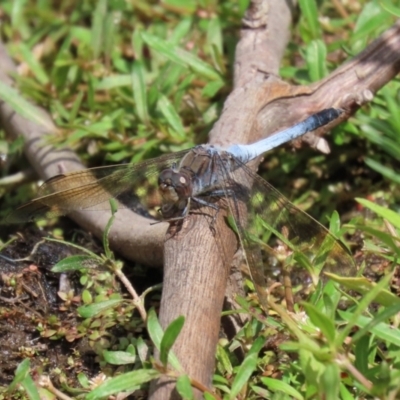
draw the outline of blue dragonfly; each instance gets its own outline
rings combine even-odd
[[[300,262],[291,262],[290,276],[293,284],[307,292],[316,280],[312,270],[333,272],[346,276],[352,275],[356,272],[352,258],[345,246],[317,221],[294,205],[266,181],[250,169],[249,163],[269,150],[325,125],[339,117],[343,110],[331,108],[314,114],[298,124],[250,145],[235,144],[225,149],[210,145],[200,145],[193,148],[131,165],[127,164],[94,168],[55,176],[46,181],[39,189],[39,197],[18,208],[6,217],[1,223],[18,223],[63,215],[75,210],[109,210],[109,199],[116,198],[120,207],[127,207],[154,219],[177,223],[197,212],[210,217],[210,228],[215,230],[217,218],[223,217],[225,222],[231,225],[237,234],[251,278],[264,308],[269,307],[265,289],[270,278],[275,280],[281,276],[281,263],[276,261],[276,249],[283,246],[289,255],[300,254]],[[218,231],[213,233],[218,239]]]

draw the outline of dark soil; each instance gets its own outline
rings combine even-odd
[[[82,320],[75,309],[83,304],[78,301],[67,308],[57,292],[67,292],[71,289],[79,301],[82,287],[79,281],[79,273],[58,274],[51,272],[51,268],[58,262],[68,256],[82,254],[78,249],[68,245],[46,241],[42,237],[50,237],[44,231],[26,229],[16,235],[14,240],[1,251],[0,258],[0,339],[2,344],[0,350],[0,386],[7,387],[14,378],[15,370],[22,360],[29,358],[32,371],[38,375],[46,374],[58,386],[63,383],[71,387],[80,387],[76,377],[81,371],[90,379],[100,372],[100,360],[95,346],[89,342],[86,335],[68,341],[62,334],[50,336],[52,327],[50,320],[57,321],[60,330],[75,332]],[[152,270],[149,275],[146,270],[129,265],[125,268],[139,293],[151,284],[159,283],[162,277],[161,272]],[[82,232],[70,229],[72,241],[98,254],[102,254],[102,249],[98,242],[89,235]],[[112,336],[120,337],[127,336],[126,323],[123,327],[117,325],[108,329],[110,333],[109,341],[113,342]],[[60,375],[64,382],[60,382]]]

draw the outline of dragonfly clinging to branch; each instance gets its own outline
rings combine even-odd
[[[213,221],[222,208],[233,218],[251,275],[262,304],[266,307],[267,303],[264,289],[266,285],[265,264],[261,250],[266,249],[266,240],[272,236],[292,249],[301,251],[312,264],[320,264],[319,269],[336,272],[342,275],[350,275],[355,273],[353,261],[343,244],[318,222],[295,206],[267,182],[249,168],[248,163],[269,150],[329,123],[339,117],[343,111],[331,108],[315,114],[294,126],[250,145],[234,145],[224,149],[209,145],[203,145],[133,165],[128,164],[94,168],[55,176],[44,183],[39,190],[39,197],[20,207],[5,218],[1,223],[17,223],[67,214],[75,210],[100,210],[109,209],[109,198],[116,198],[122,207],[126,206],[126,198],[134,198],[134,204],[156,219],[160,216],[163,220],[172,221],[183,219],[197,210],[208,209]],[[310,281],[301,270],[301,279],[306,286]]]

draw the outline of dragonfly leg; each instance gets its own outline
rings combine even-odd
[[[210,228],[215,236],[216,233],[215,228],[215,225],[219,211],[222,208],[201,198],[197,197],[192,197],[192,200],[198,203],[198,204],[212,208],[216,211],[212,217],[211,223],[210,224]],[[232,190],[216,190],[209,192],[203,197],[218,197],[220,198],[229,196],[234,194]]]
[[[220,209],[220,207],[207,201],[202,199],[198,197],[192,197],[192,200],[196,202],[197,204],[209,207],[215,210],[217,210],[216,211],[212,217],[212,220],[210,224],[210,228],[214,236],[216,233],[215,229],[214,227],[217,216]]]

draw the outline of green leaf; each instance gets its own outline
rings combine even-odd
[[[394,253],[394,257],[400,257],[400,249],[398,245],[397,238],[388,233],[381,231],[365,225],[356,224],[354,227],[359,230],[370,235],[375,239],[378,239],[385,245]],[[385,249],[382,249],[382,246],[376,246],[372,249],[383,256],[382,251],[386,252]],[[369,243],[365,242],[364,246],[366,247],[365,251],[368,251],[368,247]],[[389,260],[390,255],[388,255]]]
[[[368,335],[363,335],[356,343],[355,350],[354,355],[355,353],[355,366],[360,373],[364,375],[366,375],[368,371],[368,367],[369,347],[369,343],[371,339]]]
[[[355,342],[360,338],[367,332],[369,331],[375,326],[389,319],[394,316],[398,313],[400,312],[400,304],[394,304],[389,307],[385,308],[376,315],[374,317],[368,325],[363,327],[362,329],[358,330],[352,338],[352,341]]]
[[[262,383],[268,387],[271,391],[276,392],[281,392],[288,395],[295,399],[300,400],[304,400],[304,397],[295,389],[284,381],[266,377],[261,377],[260,379]]]
[[[93,54],[94,58],[98,58],[100,55],[104,45],[105,36],[104,27],[104,23],[106,19],[107,15],[107,0],[99,0],[93,13],[93,17],[91,37],[91,42]]]
[[[351,393],[343,383],[340,383],[340,395],[342,400],[355,400],[353,393]]]
[[[127,352],[123,351],[105,351],[107,350],[103,351],[103,356],[106,362],[107,362],[113,365],[121,365],[132,364],[136,362],[137,358],[137,356]]]
[[[361,9],[360,13],[353,31],[353,36],[350,38],[353,42],[361,39],[365,40],[377,30],[382,26],[385,26],[387,19],[391,17],[386,11],[381,8],[378,2],[367,2]]]
[[[193,400],[195,399],[193,391],[190,380],[188,376],[188,375],[185,374],[180,376],[177,380],[176,384],[176,388],[178,392],[183,399],[184,400]]]
[[[103,235],[103,247],[105,252],[105,256],[109,259],[113,259],[113,254],[111,250],[110,251],[109,240],[109,233],[111,229],[113,223],[115,219],[115,215],[118,210],[118,205],[117,201],[113,198],[110,198],[109,201],[111,212],[111,216],[108,221],[104,230]]]
[[[348,320],[348,324],[337,334],[336,341],[339,347],[345,340],[355,325],[355,322],[359,316],[365,312],[373,301],[376,301],[376,299],[382,291],[385,286],[386,288],[391,278],[391,274],[389,274],[384,277],[376,284],[374,284],[369,292],[367,292],[359,302],[356,308],[352,314],[352,319]],[[337,279],[337,276],[334,277]]]
[[[323,373],[320,379],[320,394],[323,396],[324,400],[335,400],[339,399],[339,392],[341,379],[340,378],[340,370],[338,366],[332,363],[327,364]]]
[[[0,81],[0,98],[4,101],[17,113],[23,117],[28,119],[44,127],[49,132],[54,132],[56,129],[49,118],[36,107],[22,97],[17,90],[7,85]]]
[[[318,18],[318,12],[317,5],[315,0],[299,0],[299,4],[301,11],[302,15],[306,21],[306,24],[310,32],[313,39],[321,38],[321,32],[319,23]]]
[[[90,392],[85,398],[85,400],[96,400],[101,398],[105,398],[114,394],[126,391],[130,392],[136,390],[143,384],[152,380],[160,377],[161,373],[155,370],[151,369],[141,369],[123,374],[107,380],[102,384]]]
[[[375,335],[386,342],[395,344],[396,346],[400,346],[400,332],[392,327],[392,326],[385,323],[381,323],[375,324],[374,319],[369,317],[359,316],[355,321],[353,314],[349,312],[342,311],[338,311],[340,316],[345,320],[349,322],[351,321],[353,324],[361,328],[368,327],[367,330]]]
[[[88,389],[90,388],[90,382],[88,377],[82,372],[80,373],[78,373],[77,378],[79,382],[79,383],[83,388]]]
[[[228,375],[232,375],[233,373],[233,368],[231,358],[231,352],[220,345],[217,346],[217,351],[216,358],[219,365],[218,369],[223,373]]]
[[[312,305],[308,303],[302,303],[311,321],[315,326],[319,328],[326,338],[329,344],[333,344],[335,339],[335,326],[332,320],[325,315]]]
[[[322,375],[325,370],[325,364],[316,357],[314,352],[306,349],[300,349],[298,353],[299,354],[299,358],[302,374],[305,378],[308,385],[318,385],[320,379]]]
[[[160,344],[160,360],[163,365],[167,367],[168,361],[168,356],[171,349],[182,329],[185,321],[185,318],[182,316],[180,316],[173,321],[172,321],[166,329]]]
[[[389,365],[385,359],[378,365],[378,370],[372,391],[372,392],[378,396],[377,398],[384,398],[390,386],[391,380],[391,374],[393,373],[393,369],[392,365]]]
[[[94,303],[93,302],[93,297],[91,291],[87,290],[89,289],[84,289],[81,294],[82,301],[85,305]]]
[[[231,390],[229,394],[229,399],[235,399],[245,384],[247,384],[250,377],[256,368],[258,360],[258,354],[265,342],[265,337],[258,337],[254,342],[251,348],[246,357],[242,363],[239,368],[232,384]]]
[[[327,51],[325,43],[321,39],[311,41],[307,47],[306,52],[306,58],[307,66],[310,78],[313,83],[322,79],[328,75],[328,70],[326,64]]]
[[[164,0],[164,3],[169,5],[172,9],[179,9],[182,14],[194,13],[196,11],[196,7],[198,7],[197,2],[198,1],[192,0]]]
[[[240,366],[234,380],[232,384],[231,391],[229,394],[229,400],[235,400],[239,393],[242,389],[245,384],[247,384],[250,377],[256,368],[258,360],[258,354],[254,353],[248,356],[247,356]]]
[[[365,157],[364,161],[367,166],[381,174],[388,179],[389,179],[398,184],[400,184],[400,178],[396,171],[391,168],[389,168],[385,166],[371,158],[367,157]]]
[[[208,83],[207,84],[203,89],[202,91],[202,95],[210,98],[214,96],[225,84],[226,83],[221,80],[215,80],[217,81],[212,81]]]
[[[166,119],[171,128],[177,133],[177,139],[183,139],[186,137],[184,128],[182,124],[181,119],[178,113],[175,109],[171,102],[169,101],[167,97],[161,94],[158,101],[157,105],[159,109],[163,115]]]
[[[65,258],[57,263],[52,267],[51,271],[57,273],[77,270],[93,268],[99,265],[99,260],[91,256],[81,255],[77,255],[75,256],[70,256]]]
[[[45,71],[32,52],[29,48],[25,43],[21,42],[18,47],[21,53],[24,60],[29,66],[31,70],[39,82],[43,85],[45,85],[49,83],[49,78],[46,73]]]
[[[256,398],[261,399],[267,399],[271,398],[271,392],[263,387],[256,385],[251,385],[251,389],[258,397]]]
[[[113,300],[109,300],[101,302],[83,306],[79,307],[78,308],[77,310],[80,316],[84,318],[89,318],[94,316],[105,310],[118,304],[124,301],[125,300],[119,299],[111,299]]]
[[[170,60],[183,66],[189,67],[198,73],[206,78],[213,80],[221,80],[220,76],[213,68],[203,61],[192,54],[176,46],[172,45],[168,42],[163,40],[156,36],[143,32],[142,35],[143,40],[153,49],[157,51],[166,57]]]
[[[127,87],[132,85],[132,75],[130,74],[126,75],[120,74],[122,75],[115,75],[103,78],[103,79],[96,83],[95,88],[97,90],[105,90],[105,91],[116,88],[121,87],[127,86]]]
[[[78,114],[80,108],[82,104],[82,101],[84,97],[84,92],[82,91],[77,94],[76,98],[73,103],[69,114],[69,119],[68,119],[70,124],[74,124]]]
[[[28,359],[24,359],[18,366],[15,372],[15,376],[13,380],[8,387],[7,392],[11,392],[15,389],[18,384],[22,382],[29,373],[30,369],[30,360]]]
[[[363,276],[359,278],[347,278],[336,275],[326,272],[325,275],[330,279],[338,283],[344,287],[348,289],[354,290],[359,293],[365,295],[371,292],[377,286],[375,282],[372,282]],[[376,295],[374,301],[384,306],[390,306],[394,304],[400,304],[400,298],[388,290],[384,289],[380,289]]]
[[[30,375],[27,375],[23,381],[21,383],[25,390],[27,395],[28,395],[29,400],[43,400],[43,396],[42,398],[39,393],[38,388]]]
[[[256,354],[258,354],[261,350],[265,344],[266,339],[262,336],[259,336],[253,343],[247,355]]]
[[[182,75],[187,72],[187,68],[177,64],[173,63],[167,63],[162,69],[158,78],[154,84],[150,89],[150,92],[153,88],[153,93],[151,97],[149,93],[149,104],[150,102],[150,98],[156,98],[152,102],[158,100],[160,92],[166,96],[172,96],[176,91],[179,85],[183,83],[182,79]],[[160,90],[154,91],[154,87],[160,88],[158,89]],[[193,75],[190,73],[189,78]]]
[[[147,101],[147,88],[145,78],[145,69],[143,64],[140,60],[136,60],[133,65],[131,77],[132,77],[132,85],[133,95],[135,102],[135,111],[139,118],[143,123],[147,124],[149,120],[148,106]]]
[[[400,18],[400,8],[394,5],[392,1],[393,0],[380,0],[380,4],[382,8],[393,15],[398,18]]]
[[[356,201],[377,214],[383,218],[387,220],[398,229],[400,229],[400,215],[394,211],[391,210],[385,207],[380,206],[368,200],[360,198],[356,198]]]
[[[332,214],[329,220],[329,230],[333,235],[338,236],[339,236],[340,226],[340,218],[339,214],[335,209]]]
[[[224,42],[223,33],[220,17],[219,19],[218,16],[214,16],[214,17],[210,19],[208,24],[207,31],[207,44],[212,53],[214,63],[217,65],[220,71],[224,71],[225,67],[222,62],[223,58],[222,56],[223,52],[223,46]]]
[[[157,350],[161,351],[161,342],[163,338],[164,334],[163,330],[158,320],[154,309],[150,309],[148,313],[147,325],[147,329],[150,337],[153,343]],[[178,358],[172,353],[174,352],[169,352],[168,358],[168,362],[175,370],[179,371],[183,371],[183,369],[179,362]]]
[[[16,29],[21,29],[21,25],[25,25],[25,20],[24,20],[26,4],[27,0],[16,0],[11,3],[12,4],[11,15],[11,20],[12,26]],[[19,31],[19,35],[23,32]]]
[[[190,29],[192,28],[193,18],[191,17],[186,17],[181,20],[176,26],[171,35],[169,38],[169,42],[173,43],[175,45],[179,44],[179,42],[185,38],[189,33],[190,35]],[[187,1],[185,0],[184,0],[183,3]]]
[[[111,57],[113,48],[116,29],[117,25],[114,23],[115,17],[114,13],[112,12],[108,12],[105,18],[104,23],[104,40],[103,44],[104,54],[109,57]]]

